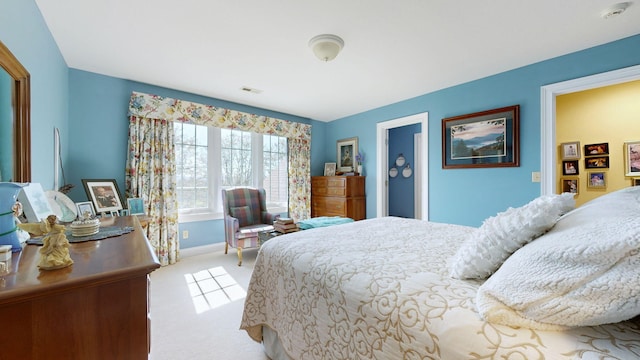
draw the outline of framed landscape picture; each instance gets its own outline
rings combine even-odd
[[[466,168],[511,167],[519,167],[519,105],[502,108],[442,119],[442,165],[443,169]]]

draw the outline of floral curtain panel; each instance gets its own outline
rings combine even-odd
[[[289,144],[289,198],[290,216],[297,220],[310,217],[310,155],[311,125],[293,122],[176,99],[168,98],[133,91],[130,99],[129,112],[131,123],[140,122],[133,130],[130,124],[129,151],[126,173],[127,188],[132,196],[146,193],[149,198],[145,203],[158,207],[157,211],[158,217],[151,220],[165,225],[157,227],[157,232],[149,230],[149,239],[156,248],[158,256],[164,266],[163,256],[169,265],[177,260],[179,251],[179,240],[177,234],[177,201],[173,203],[175,199],[175,160],[166,153],[150,154],[142,154],[151,150],[151,138],[141,137],[140,132],[149,133],[153,125],[144,125],[137,119],[154,120],[162,127],[174,121],[186,122],[195,124],[247,131],[263,134],[269,134],[286,137]],[[160,193],[149,189],[161,185],[170,190],[173,199],[164,203],[151,193]],[[167,162],[167,167],[145,161],[144,157],[162,159]],[[170,144],[162,151],[170,151],[173,155],[173,137]],[[145,180],[147,174],[154,174],[154,177]],[[155,183],[159,177],[163,179],[162,184]],[[152,199],[156,199],[157,204],[153,205]],[[172,183],[166,182],[170,176]]]
[[[156,253],[161,265],[175,264],[179,258],[178,215],[178,206],[177,202],[175,172],[176,167],[174,145],[173,123],[165,120],[153,119],[131,116],[129,127],[129,149],[125,180],[128,197],[142,198],[146,207],[145,212],[150,218],[149,224],[146,229],[148,238]]]
[[[310,219],[310,196],[311,192],[310,171],[310,140],[295,138],[288,140],[288,151],[289,155],[288,164],[289,186],[289,216],[295,220]]]

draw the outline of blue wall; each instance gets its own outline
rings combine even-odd
[[[540,194],[540,184],[531,182],[531,172],[540,170],[540,86],[630,66],[640,64],[640,35],[596,47],[445,89],[327,123],[318,122],[172,90],[75,70],[68,69],[33,0],[3,0],[0,10],[0,39],[16,56],[32,75],[32,165],[33,181],[41,183],[46,190],[53,187],[53,127],[61,128],[63,159],[68,182],[76,185],[70,196],[76,201],[86,199],[80,178],[115,178],[123,188],[127,130],[126,109],[131,90],[173,97],[313,124],[311,175],[322,175],[324,162],[335,162],[336,140],[358,136],[360,150],[366,154],[365,168],[367,199],[367,217],[374,217],[376,213],[376,123],[429,111],[428,138],[422,140],[429,151],[429,212],[431,220],[477,226],[486,218],[509,207],[522,205]],[[441,165],[441,119],[515,104],[521,105],[521,166],[516,168],[470,169],[442,170]],[[222,241],[221,226],[209,223],[183,224],[191,229],[190,239],[183,243],[183,247],[191,246],[202,233],[206,235],[205,243]],[[639,129],[630,129],[630,137],[640,137]]]
[[[376,123],[424,112],[429,112],[428,138],[423,139],[424,146],[428,146],[429,192],[429,213],[431,221],[454,223],[475,226],[479,226],[484,219],[510,207],[522,205],[540,195],[540,183],[531,183],[531,172],[540,171],[540,133],[541,129],[540,98],[541,86],[640,64],[640,34],[632,37],[463,84],[334,121],[328,124],[325,142],[327,149],[327,160],[335,158],[335,140],[358,135],[360,144],[368,150],[367,167],[367,217],[374,217],[376,213],[375,182],[373,169],[375,165]],[[520,125],[520,168],[463,169],[443,170],[441,164],[441,119],[515,104],[519,104],[521,112]],[[640,122],[638,127],[630,130],[629,137],[640,137]]]
[[[322,131],[314,131],[325,124],[303,118],[266,110],[137,82],[71,69],[69,73],[70,93],[69,99],[73,105],[70,110],[71,140],[69,162],[67,177],[71,183],[78,185],[68,194],[73,201],[86,201],[87,197],[82,186],[81,179],[115,179],[125,198],[125,186],[124,182],[128,135],[128,121],[127,114],[129,102],[132,91],[147,93],[185,100],[298,122],[312,124],[312,145],[321,142],[314,140]],[[181,247],[185,248],[224,241],[223,226],[221,219],[201,222],[180,223],[179,234],[181,238]],[[319,157],[317,144],[312,150],[312,160]],[[182,240],[183,230],[189,230],[189,239]]]
[[[398,216],[408,218],[415,218],[415,177],[413,174],[407,178],[403,176],[402,172],[408,163],[412,171],[415,167],[414,144],[414,134],[421,132],[421,123],[389,129],[388,140],[389,151],[388,156],[390,167],[394,164],[397,157],[402,153],[406,163],[401,167],[396,166],[399,174],[394,178],[389,177],[388,196],[388,214],[391,216]]]
[[[63,163],[67,162],[69,142],[65,140],[65,136],[68,132],[69,103],[68,68],[42,17],[38,8],[33,0],[2,0],[0,7],[0,39],[27,70],[30,74],[31,84],[31,130],[32,152],[32,181],[41,183],[45,189],[51,189],[54,183],[53,154],[53,127],[59,128],[63,138],[63,142],[61,147]]]

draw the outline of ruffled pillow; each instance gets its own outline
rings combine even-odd
[[[476,298],[476,305],[479,313],[486,320],[499,324],[548,330],[557,330],[569,327],[590,326],[624,321],[640,314],[640,187],[630,187],[595,199],[565,215],[552,230],[516,252],[479,288]]]
[[[522,207],[509,209],[485,220],[480,228],[471,235],[460,247],[450,263],[450,274],[453,278],[464,279],[482,279],[486,278],[496,271],[511,254],[532,240],[549,230],[563,214],[573,209],[575,205],[573,194],[564,193],[560,195],[550,195],[538,197]]]

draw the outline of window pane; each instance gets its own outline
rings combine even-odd
[[[177,143],[182,143],[183,131],[183,127],[176,124],[174,127],[174,142]]]
[[[286,138],[270,135],[263,135],[263,175],[264,173],[263,185],[267,194],[267,203],[268,207],[279,207],[282,211],[286,211],[288,200],[288,158],[287,153]]]
[[[207,127],[197,125],[181,123],[175,123],[174,128],[176,159],[176,175],[178,204],[180,209],[207,208],[209,200],[208,193],[208,174],[207,170],[208,158],[208,148]]]
[[[208,138],[208,128],[205,126],[196,126],[196,139],[195,144],[201,146],[207,146]]]
[[[181,143],[184,144],[188,144],[192,145],[195,144],[195,137],[196,125],[183,123],[185,124],[181,124],[183,129],[182,132],[183,133]]]
[[[252,149],[251,138],[251,133],[237,130],[222,129],[221,134],[222,186],[226,187],[241,186],[252,186],[252,158],[251,153]]]

